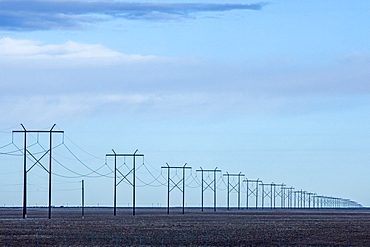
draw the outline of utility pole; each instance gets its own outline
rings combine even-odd
[[[288,208],[293,208],[293,193],[294,187],[289,187],[291,188],[283,188],[287,190],[287,192]]]
[[[271,205],[272,208],[272,184],[265,184],[262,182],[261,181],[262,191],[262,208],[264,208],[264,202],[265,198],[266,198],[270,197]],[[266,191],[268,192],[265,191],[265,186],[270,186],[270,192]]]
[[[217,166],[215,169],[211,170],[205,170],[201,167],[200,167],[201,169],[200,170],[196,170],[196,172],[201,172],[202,181],[201,188],[201,210],[203,213],[204,207],[204,191],[206,191],[209,187],[214,193],[214,211],[216,211],[216,174],[217,172],[221,172],[221,170],[217,170]],[[204,172],[209,173],[213,173],[213,180],[212,180],[209,182],[207,182],[204,178]],[[206,184],[206,187],[204,187],[204,184]],[[213,184],[213,189],[212,186],[212,182]]]
[[[308,208],[311,208],[311,201],[313,197],[311,197],[315,194],[310,192],[309,192],[307,193],[308,195]]]
[[[185,210],[185,173],[186,169],[191,169],[191,167],[186,167],[187,163],[183,164],[185,165],[181,167],[172,167],[167,163],[165,164],[168,166],[164,166],[160,167],[163,169],[167,169],[167,176],[168,174],[167,181],[167,214],[169,214],[170,204],[170,193],[173,189],[177,188],[178,189],[182,192],[182,214],[184,214]],[[176,169],[174,170],[181,169],[182,171],[182,179],[176,182],[171,178],[170,171],[172,169]],[[179,187],[179,185],[182,181],[182,187],[183,188]],[[172,189],[171,187],[172,184]]]
[[[23,218],[26,219],[27,217],[27,174],[35,165],[39,165],[41,167],[49,174],[49,178],[48,203],[48,218],[51,219],[51,202],[52,192],[51,188],[52,184],[51,180],[52,178],[52,138],[54,133],[64,133],[64,131],[57,131],[53,130],[56,124],[55,123],[49,131],[37,130],[27,130],[22,123],[21,125],[24,130],[17,131],[13,131],[13,133],[24,133],[24,140],[23,163],[24,161],[23,170],[24,181],[23,190]],[[37,159],[31,151],[27,147],[27,133],[35,133],[39,134],[44,133],[49,133],[49,149],[45,151],[41,157]],[[27,170],[27,153],[34,159],[34,164]],[[40,161],[49,153],[49,170]]]
[[[283,184],[278,184],[272,183],[271,186],[273,186],[273,192],[271,192],[273,196],[273,208],[276,208],[276,197],[281,197],[281,200],[284,196],[284,191],[283,189],[285,185],[282,183]],[[281,186],[280,192],[278,191],[276,191],[276,186]],[[282,208],[283,206],[282,200],[281,203],[280,207]]]
[[[299,207],[298,202],[299,201],[298,198],[297,193],[299,193],[299,191],[294,191],[294,207],[296,208],[297,207],[298,208]]]
[[[132,193],[133,193],[132,197],[133,211],[133,215],[135,215],[136,203],[136,157],[144,157],[144,154],[137,154],[138,150],[138,149],[132,154],[122,154],[116,153],[112,148],[113,154],[106,154],[107,157],[114,157],[114,215],[116,215],[116,193],[117,187],[122,181],[126,180],[132,187]],[[133,157],[132,168],[129,172],[125,174],[120,171],[117,167],[117,157]],[[117,183],[117,172],[122,176],[121,180]],[[130,180],[128,176],[130,176],[128,175],[132,174],[132,180]]]
[[[85,206],[84,200],[84,196],[85,198],[84,193],[84,180],[82,180],[82,219],[84,219],[84,206],[85,208],[84,204]]]
[[[238,193],[238,209],[240,209],[240,203],[241,191],[240,187],[241,183],[240,182],[240,178],[245,175],[240,172],[239,174],[229,174],[228,171],[225,175],[224,173],[223,176],[227,176],[227,207],[228,211],[230,208],[229,206],[230,202],[230,192],[235,191]],[[236,184],[232,185],[230,183],[230,177],[238,177],[238,181]],[[231,185],[231,189],[230,187]]]
[[[258,186],[259,182],[261,182],[258,177],[258,179],[256,180],[252,180],[246,179],[242,181],[247,183],[247,188],[246,203],[246,207],[248,210],[249,204],[249,196],[254,195],[255,195],[255,204],[256,210],[258,207]],[[249,185],[249,183],[255,183],[255,185],[254,189],[251,189]]]

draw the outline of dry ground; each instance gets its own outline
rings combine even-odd
[[[370,209],[268,209],[230,210],[220,209],[214,213],[210,208],[201,213],[199,209],[186,209],[184,216],[179,209],[172,209],[168,216],[165,209],[137,209],[136,216],[132,216],[132,210],[119,208],[114,217],[112,208],[85,208],[85,219],[81,219],[81,208],[53,208],[52,219],[47,219],[47,208],[29,208],[27,220],[22,219],[22,210],[18,208],[0,208],[0,246],[370,246]]]

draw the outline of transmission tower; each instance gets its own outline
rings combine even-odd
[[[181,167],[172,167],[167,163],[166,162],[167,166],[160,167],[163,169],[167,169],[167,176],[168,174],[167,180],[168,184],[167,182],[167,214],[169,214],[170,204],[170,193],[173,189],[177,188],[178,189],[182,192],[182,214],[184,214],[185,210],[185,173],[186,169],[191,169],[191,167],[186,167],[187,163],[183,164],[185,165]],[[170,171],[172,169],[176,169],[174,170],[181,169],[182,171],[182,179],[176,182],[171,178]],[[178,186],[181,182],[182,184],[182,188]],[[172,185],[172,189],[171,187]]]
[[[294,188],[293,187],[285,188],[287,187],[282,187],[282,190],[284,190],[284,199],[287,199],[287,204],[285,204],[285,200],[284,200],[282,208],[283,207],[292,208],[293,206],[293,192]]]
[[[23,219],[27,218],[27,173],[36,165],[41,166],[49,175],[49,182],[48,205],[48,218],[51,219],[51,205],[52,189],[51,191],[52,177],[52,142],[53,134],[58,133],[64,133],[64,131],[57,131],[53,130],[56,124],[53,125],[51,129],[47,131],[41,130],[27,130],[22,123],[21,125],[24,130],[17,131],[13,131],[13,133],[24,133],[24,149],[23,153],[24,155],[23,174],[24,178],[23,195]],[[36,158],[34,154],[27,148],[27,133],[38,133],[36,134],[49,133],[49,149],[42,154],[40,158]],[[40,161],[49,153],[49,170]],[[27,154],[33,158],[34,162],[32,166],[27,170]]]
[[[311,208],[311,201],[313,206],[314,203],[313,200],[315,193],[310,192],[306,193],[308,194],[308,208]]]
[[[205,192],[208,188],[211,189],[214,193],[214,211],[216,211],[216,174],[217,172],[221,172],[221,170],[217,170],[217,166],[215,169],[211,170],[205,170],[201,167],[200,167],[201,168],[200,170],[196,170],[196,172],[201,172],[202,183],[201,186],[201,210],[203,213],[204,207],[204,190]],[[208,182],[204,179],[204,172],[209,173],[213,173],[213,180],[212,180]],[[204,188],[204,184],[206,185]],[[213,183],[213,187],[212,189],[212,185]]]
[[[272,209],[272,189],[273,185],[271,184],[265,184],[261,182],[262,190],[262,208],[264,208],[264,204],[265,198],[270,198],[270,205]],[[265,186],[269,186],[270,187],[270,191],[266,190],[265,191]]]
[[[230,207],[229,208],[230,200],[230,192],[235,191],[238,193],[238,209],[240,209],[241,187],[240,189],[240,185],[241,186],[240,180],[242,176],[246,176],[240,172],[239,174],[229,174],[228,171],[225,175],[224,173],[223,176],[227,176],[227,208],[229,211]],[[238,177],[238,182],[233,185],[230,182],[230,177]]]
[[[137,150],[132,154],[122,154],[116,153],[112,148],[113,154],[106,154],[107,157],[114,157],[114,215],[116,215],[116,203],[117,205],[116,194],[117,187],[122,181],[126,180],[132,187],[133,191],[132,205],[133,203],[133,215],[135,215],[136,201],[136,157],[140,156],[141,157],[145,156],[143,155],[145,154],[137,154],[138,150]],[[132,165],[132,169],[127,173],[125,174],[120,171],[117,167],[117,157],[133,157]],[[117,172],[122,176],[121,180],[117,183]],[[128,175],[132,174],[132,179],[130,180],[128,176],[130,176]]]
[[[82,202],[81,206],[82,210],[82,219],[84,219],[85,213],[84,215],[85,203],[85,191],[84,184],[84,180],[80,181],[82,182],[81,193],[82,191],[81,196],[81,202]]]
[[[282,200],[284,197],[284,189],[283,189],[285,185],[283,183],[281,184],[277,184],[273,183],[271,184],[273,187],[273,192],[271,192],[273,196],[273,208],[276,208],[276,197],[280,197],[281,199],[281,203],[280,207],[283,207],[283,200]],[[280,190],[276,190],[276,187],[279,186],[282,188]]]
[[[249,207],[249,196],[255,195],[255,206],[257,210],[258,206],[258,186],[261,181],[260,182],[259,178],[256,180],[252,180],[246,179],[242,181],[247,183],[247,186],[246,205],[247,210]],[[255,187],[251,189],[249,185],[251,183],[255,183]]]

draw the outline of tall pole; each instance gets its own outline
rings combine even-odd
[[[168,189],[167,193],[168,191],[167,195],[168,193],[167,198],[167,214],[169,214],[170,204],[170,170],[168,167],[168,180],[167,178],[168,184]],[[169,167],[168,163],[167,166]]]
[[[265,197],[264,192],[264,185],[262,182],[261,186],[262,184],[262,210],[264,207],[264,195]]]
[[[52,180],[51,182],[52,174],[51,170],[52,168],[52,133],[54,126],[55,128],[55,123],[50,130],[50,137],[49,144],[50,142],[49,157],[49,207],[48,218],[51,219],[51,193]]]
[[[259,179],[258,177],[256,184],[256,210],[258,207],[258,189]]]
[[[240,210],[240,206],[241,194],[241,188],[240,181],[241,173],[240,171],[238,178],[238,210]]]
[[[246,199],[246,209],[248,209],[249,203],[249,181],[250,180],[246,179],[247,185],[247,189],[246,187],[247,192]]]
[[[273,206],[274,210],[276,206],[276,190],[275,185],[272,181],[271,186],[271,209]],[[273,195],[273,199],[272,197]]]
[[[286,185],[282,184],[280,189],[281,191],[280,190],[281,196],[281,208],[285,208],[285,191],[284,186]],[[289,203],[289,197],[288,199],[288,205]],[[289,191],[288,193],[288,198],[289,196]]]
[[[201,189],[202,193],[201,194],[201,210],[203,213],[204,209],[204,194],[203,196],[204,192],[203,184],[204,180],[203,171],[204,173],[202,166],[201,168],[201,179],[202,177]]]
[[[135,182],[136,184],[136,160],[135,156],[138,151],[138,150],[137,148],[133,155],[133,215],[135,215],[136,201],[135,195],[136,189]]]
[[[84,219],[84,203],[85,205],[84,200],[84,180],[82,180],[82,219]]]
[[[216,212],[216,176],[217,166],[214,171],[214,212]]]
[[[117,156],[114,150],[112,148],[112,150],[114,154],[114,216],[116,216],[116,195],[117,185],[116,181],[117,179]]]
[[[21,125],[24,130],[24,177],[23,200],[23,218],[26,219],[27,217],[27,160],[26,156],[27,150],[27,143],[26,145],[27,137],[27,132],[22,123]]]
[[[227,176],[228,178],[228,184],[227,188],[228,192],[227,197],[227,210],[229,210],[229,203],[230,197],[229,199],[230,193],[229,187],[230,185],[229,180],[229,176]]]
[[[301,188],[300,194],[301,208],[303,208],[303,191]]]
[[[186,162],[185,165],[183,167],[183,201],[182,214],[184,214],[185,210],[184,212],[185,206],[185,167],[187,164]]]
[[[271,208],[275,207],[275,203],[274,202],[274,207],[273,204],[273,188],[274,184],[272,182],[270,185],[270,208]],[[275,197],[275,189],[274,191],[274,199]],[[275,202],[275,199],[274,201]]]

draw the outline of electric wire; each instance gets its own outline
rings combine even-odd
[[[100,169],[94,170],[92,169],[88,166],[73,153],[65,144],[64,142],[63,145],[73,157],[75,157],[77,161],[93,173],[95,173],[99,175],[100,176],[104,177],[108,177],[109,174],[103,174],[96,172]]]
[[[103,160],[103,158],[96,156],[88,152],[82,148],[73,141],[65,134],[64,133],[64,137],[69,141],[80,150],[90,156],[96,159]]]
[[[199,188],[201,183],[199,177],[191,171],[184,179],[181,173],[176,168],[174,175],[172,172],[171,177],[167,178],[163,175],[163,169],[160,169],[160,172],[158,176],[154,175],[149,166],[155,171],[159,171],[143,158],[143,163],[136,168],[136,171],[143,171],[143,174],[148,175],[152,178],[149,182],[142,179],[140,175],[135,178],[142,184],[135,186],[142,187],[146,186],[157,187],[166,186],[167,182],[172,182],[173,188],[177,187],[181,190],[178,183],[187,181],[186,187],[193,188]],[[68,147],[64,141],[64,136],[76,147],[81,151],[96,159],[102,160],[102,158],[92,155],[80,147],[69,138],[63,134],[63,141],[59,144],[54,146],[52,150],[59,150],[59,147],[64,147],[73,158],[61,155],[58,151],[56,154],[64,158],[75,160],[89,170],[89,173],[83,174],[67,167],[61,162],[53,157],[52,156],[53,161],[68,171],[76,175],[77,176],[68,176],[52,172],[53,175],[64,178],[80,178],[84,177],[91,178],[99,178],[103,177],[112,178],[113,171],[107,162],[107,157],[105,157],[105,163],[95,170],[91,168],[87,165]],[[252,188],[246,188],[244,183],[239,184],[240,189],[235,187],[239,185],[234,177],[227,183],[222,175],[217,179],[216,188],[220,190],[227,190],[227,187],[231,187],[230,193],[234,191],[244,194],[248,197],[255,195],[261,188]],[[39,154],[46,154],[51,151],[43,146],[40,141],[40,135],[38,132],[37,136],[31,135],[31,138],[35,139],[35,142],[27,146],[26,149],[30,155],[27,155],[27,159],[35,163],[30,169],[37,164],[38,165],[49,173],[48,171],[39,161],[45,156],[43,156],[37,160],[36,156]],[[14,132],[12,132],[12,142],[0,147],[0,149],[4,149],[12,145],[17,149],[5,152],[0,152],[0,155],[20,156],[24,155],[24,149],[19,148],[14,142]],[[262,188],[262,194],[260,194],[263,199],[270,199],[277,196],[283,197],[282,191],[273,193],[271,187],[269,191]],[[125,175],[119,171],[118,177],[124,179],[133,171],[125,162],[116,169],[128,168],[129,172]],[[38,145],[43,151],[32,153],[28,150]],[[38,192],[43,192],[38,189],[45,189],[45,188],[36,184],[28,184],[32,187],[37,188]],[[106,166],[110,170],[108,174],[103,174],[99,171]],[[81,189],[61,189],[56,191],[76,191]],[[45,179],[47,178],[44,177],[32,172],[31,175]],[[2,173],[2,175],[20,173],[22,172],[10,172],[8,173]],[[8,184],[3,186],[18,186],[21,184]],[[211,180],[209,173],[205,180]],[[60,184],[65,184],[65,181],[60,181]],[[325,198],[328,201],[324,201],[327,205],[329,198]],[[0,132],[7,133],[9,132],[0,131]],[[130,181],[125,181],[123,182],[127,183]],[[70,182],[74,184],[78,182]],[[302,195],[300,197],[302,201]]]

